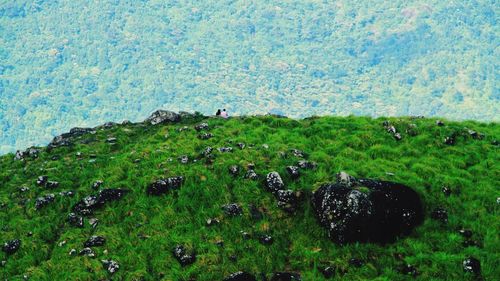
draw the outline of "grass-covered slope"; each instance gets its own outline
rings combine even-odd
[[[167,125],[127,124],[97,129],[95,134],[86,134],[77,138],[73,146],[41,150],[38,157],[15,162],[13,153],[0,157],[0,243],[16,238],[22,241],[20,250],[9,256],[0,251],[0,279],[21,280],[25,274],[32,280],[221,280],[231,273],[241,270],[269,277],[276,271],[300,272],[303,280],[324,280],[320,270],[324,266],[336,267],[336,280],[404,280],[413,278],[401,274],[400,268],[408,263],[418,268],[418,280],[472,280],[474,276],[463,271],[462,261],[471,255],[481,261],[482,278],[494,281],[500,274],[498,264],[500,260],[499,221],[500,152],[495,140],[500,138],[500,126],[494,123],[460,122],[446,122],[439,127],[434,119],[408,118],[388,119],[402,135],[402,140],[396,140],[382,125],[384,120],[359,117],[326,117],[297,120],[267,116],[225,119],[196,117]],[[321,183],[334,180],[338,171],[345,171],[354,176],[396,181],[414,188],[423,199],[426,216],[425,221],[409,236],[387,245],[365,244],[336,245],[328,239],[326,232],[316,221],[309,201],[305,201],[295,215],[290,215],[277,207],[274,197],[263,189],[262,182],[243,178],[248,163],[254,163],[256,172],[263,177],[270,171],[278,171],[290,189],[312,191]],[[82,229],[69,225],[66,218],[74,205],[85,196],[96,193],[91,185],[98,180],[104,180],[103,188],[126,188],[132,191],[117,201],[111,202],[86,219]],[[146,195],[146,187],[157,179],[179,175],[186,179],[180,189],[161,196]],[[292,181],[284,168],[300,160],[289,151],[294,148],[304,151],[308,159],[319,164],[315,170],[303,170],[300,179]],[[94,247],[96,258],[70,255],[71,249],[81,250],[85,241],[94,234],[107,238],[104,246]],[[178,243],[196,251],[197,258],[194,264],[182,267],[171,252]],[[244,215],[233,217],[225,216],[221,206],[234,202],[242,206]],[[213,138],[206,140],[199,139],[193,125],[208,122]],[[40,174],[60,183],[56,189],[50,190],[37,186],[36,179]],[[55,192],[56,200],[39,210],[35,209],[35,198]],[[461,228],[470,229],[478,246],[463,246],[464,239],[457,230]],[[441,206],[449,212],[448,224],[432,219],[431,212]],[[119,262],[120,269],[111,276],[100,263],[104,258]],[[199,155],[208,146],[214,147],[214,160],[211,164]],[[275,239],[272,245],[262,245],[257,237],[267,233]],[[256,206],[264,216],[261,220],[252,219],[250,204]],[[470,137],[464,127],[485,134],[483,139]],[[235,177],[227,171],[231,165],[240,165],[241,173]],[[444,144],[444,138],[459,132],[454,145]],[[361,259],[364,263],[360,268],[348,264],[351,258]],[[75,197],[59,196],[59,191],[75,190]],[[206,226],[208,218],[218,218],[221,224]],[[233,146],[233,152],[220,153],[216,148]],[[89,218],[96,218],[100,221],[95,229],[89,225]],[[188,154],[190,163],[184,164],[177,159]],[[442,191],[444,186],[452,190],[448,197]],[[242,231],[251,234],[251,239],[244,239]],[[109,144],[108,138],[116,138],[116,144]],[[240,142],[247,144],[242,150],[236,144]],[[29,187],[28,191],[21,192],[20,187]]]

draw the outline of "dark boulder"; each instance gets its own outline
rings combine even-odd
[[[275,193],[279,190],[283,190],[285,189],[285,185],[281,177],[278,172],[270,172],[266,177],[265,186],[267,190],[273,193]]]
[[[106,243],[106,239],[104,237],[100,236],[94,236],[96,235],[92,236],[88,239],[88,240],[84,242],[84,247],[91,247],[102,246]]]
[[[330,278],[334,277],[335,273],[335,268],[331,266],[327,266],[320,269],[320,270],[323,275],[326,279],[330,279]]]
[[[213,151],[213,148],[209,146],[205,148],[202,153],[202,156],[206,157],[210,157]]]
[[[179,161],[183,164],[188,164],[189,160],[189,157],[187,155],[183,155],[179,157]]]
[[[48,194],[37,198],[35,201],[35,209],[39,210],[40,209],[46,206],[55,200],[55,195],[53,194]]]
[[[272,236],[266,234],[259,236],[259,242],[264,245],[272,245],[274,242],[274,240]]]
[[[349,265],[350,265],[354,267],[359,268],[363,266],[364,262],[362,260],[355,258],[351,258],[349,261]]]
[[[292,179],[298,179],[300,176],[300,171],[298,166],[287,166],[286,169],[288,173]]]
[[[227,152],[231,152],[233,151],[232,147],[221,147],[217,150],[219,150],[219,152],[223,153]]]
[[[467,257],[463,262],[463,268],[465,272],[467,272],[472,273],[476,275],[480,275],[481,271],[480,261],[477,259],[473,257]]]
[[[45,185],[46,188],[49,189],[55,189],[59,187],[59,182],[53,181],[47,181]]]
[[[6,253],[7,255],[11,255],[17,252],[21,246],[21,240],[17,239],[13,239],[4,243],[2,247],[2,251]]]
[[[463,228],[458,230],[458,233],[465,238],[470,239],[472,237],[473,233],[472,231],[468,229],[463,229]]]
[[[190,252],[187,251],[184,246],[180,245],[178,245],[174,248],[173,253],[173,255],[183,267],[191,264],[195,262],[196,258],[196,256],[194,253]]]
[[[45,184],[46,184],[48,180],[48,176],[42,175],[44,176],[39,176],[36,181],[36,184],[39,186],[45,186]]]
[[[222,208],[227,216],[237,216],[242,214],[243,212],[242,208],[237,204],[236,203],[233,203],[225,205]]]
[[[157,180],[151,184],[147,187],[147,194],[154,195],[161,195],[166,193],[172,190],[176,190],[179,189],[184,181],[184,178],[181,176],[175,176],[177,177],[172,177],[164,179],[161,179]]]
[[[423,221],[423,211],[421,202],[417,193],[407,186],[398,183],[365,179],[359,179],[351,187],[338,183],[332,183],[324,184],[313,194],[312,201],[313,208],[319,221],[328,231],[329,237],[335,242],[341,244],[353,242],[375,242],[384,243],[394,241],[397,236],[409,234],[413,228]]]
[[[437,126],[444,126],[445,125],[443,121],[441,120],[437,120],[436,123]]]
[[[230,275],[223,279],[223,281],[257,281],[257,280],[254,275],[251,274],[246,272],[239,271]]]
[[[401,267],[400,272],[401,274],[410,276],[415,277],[419,274],[419,273],[415,266],[409,264],[405,264],[405,265]]]
[[[102,263],[104,268],[105,269],[111,274],[113,274],[118,271],[118,270],[120,267],[118,263],[116,261],[112,260],[101,260]]]
[[[98,180],[96,181],[92,184],[92,188],[93,190],[97,190],[105,183],[102,180]]]
[[[240,142],[236,144],[238,145],[237,146],[242,150],[246,147],[245,143]]]
[[[91,258],[95,257],[95,253],[91,248],[87,247],[83,249],[78,253],[81,256],[86,256]]]
[[[74,213],[69,213],[67,221],[68,219],[69,224],[75,227],[82,228],[84,227],[83,217],[79,216]]]
[[[456,141],[456,137],[453,135],[451,136],[445,137],[444,142],[445,144],[450,145],[454,145]]]
[[[301,274],[296,273],[286,272],[278,272],[274,273],[270,280],[273,281],[301,281],[302,279],[300,275]]]
[[[162,110],[158,110],[154,112],[153,112],[150,117],[149,117],[144,121],[150,123],[151,125],[155,125],[163,123],[175,123],[180,121],[180,115],[176,113],[171,111]]]
[[[78,202],[73,206],[73,211],[78,214],[83,215],[89,215],[93,213],[93,211],[104,206],[105,204],[109,202],[118,200],[124,196],[130,190],[124,189],[117,188],[119,189],[103,189],[99,191],[96,195],[90,195]]]

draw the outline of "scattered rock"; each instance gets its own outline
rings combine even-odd
[[[194,126],[196,127],[194,127],[196,131],[209,130],[209,126],[208,123],[201,123],[197,125]]]
[[[266,177],[265,186],[267,190],[273,193],[275,193],[279,190],[281,190],[285,189],[285,186],[283,181],[281,177],[278,172],[270,172]]]
[[[434,209],[431,214],[431,218],[432,218],[439,221],[444,224],[448,222],[448,215],[447,211],[443,208],[439,207],[439,208]]]
[[[264,149],[269,149],[269,145],[267,144],[263,144],[262,147]]]
[[[73,250],[72,248],[68,254],[71,256],[75,256],[77,254],[77,250],[73,248]]]
[[[96,181],[92,184],[92,188],[93,190],[97,190],[105,183],[102,180],[98,180]]]
[[[179,161],[183,164],[187,164],[189,161],[189,157],[187,155],[183,155],[179,157]]]
[[[394,241],[397,236],[404,234],[409,234],[414,227],[423,221],[423,208],[418,194],[410,188],[398,183],[365,179],[359,179],[351,188],[338,183],[323,184],[313,195],[312,204],[321,225],[327,228],[329,236],[334,242],[341,244],[353,242],[377,242],[384,243]]]
[[[336,179],[338,183],[342,185],[347,187],[351,187],[355,184],[356,180],[354,177],[343,171],[340,172],[336,174]]]
[[[249,273],[240,271],[230,275],[223,279],[223,281],[257,281],[256,277]]]
[[[300,274],[296,273],[284,272],[275,272],[271,278],[271,281],[300,281],[302,280]]]
[[[81,256],[86,256],[91,258],[95,257],[95,253],[91,248],[87,247],[83,249],[79,252],[80,257]],[[71,252],[70,253],[71,255]]]
[[[273,237],[269,235],[265,234],[263,235],[261,235],[259,239],[259,242],[264,245],[272,245],[274,241]]]
[[[101,260],[102,263],[105,269],[111,274],[113,274],[120,268],[119,264],[115,261],[111,260]]]
[[[48,194],[41,197],[38,197],[35,201],[35,209],[39,210],[40,209],[46,206],[55,200],[55,195],[53,194]]]
[[[202,154],[204,157],[208,157],[212,154],[213,150],[213,148],[209,146],[207,147],[206,147],[202,153]]]
[[[481,247],[481,243],[475,240],[467,239],[463,241],[462,246],[465,247]]]
[[[396,133],[393,135],[395,139],[399,141],[402,140],[402,137],[400,133]]]
[[[278,201],[278,207],[289,213],[294,213],[298,208],[302,200],[303,194],[301,191],[285,190],[279,190],[275,193],[275,197]]]
[[[83,217],[79,216],[74,213],[70,213],[68,216],[68,220],[69,224],[75,227],[82,228],[84,227]]]
[[[410,276],[415,277],[419,274],[417,269],[413,265],[407,264],[403,266],[402,267],[400,270],[401,274],[405,275],[409,275]]]
[[[37,179],[36,184],[39,186],[45,186],[45,184],[46,184],[48,180],[48,176],[42,175],[44,176],[39,176]]]
[[[75,192],[70,190],[68,191],[63,191],[59,192],[59,195],[62,197],[74,197],[75,193]]]
[[[326,279],[330,279],[330,278],[334,277],[335,273],[335,268],[331,266],[327,266],[320,269],[321,272]]]
[[[263,214],[262,213],[254,204],[250,205],[250,212],[251,216],[254,221],[258,221],[262,219],[263,218]]]
[[[358,268],[362,266],[364,265],[362,264],[364,264],[362,260],[355,258],[351,258],[349,261],[349,263],[350,265]]]
[[[188,253],[184,246],[180,245],[178,245],[174,248],[173,253],[174,256],[183,267],[191,264],[195,262],[196,258],[195,254],[193,253]]]
[[[209,133],[201,133],[203,134],[199,134],[198,137],[199,139],[203,140],[207,140],[213,137],[213,134]]]
[[[315,162],[304,160],[300,160],[299,162],[298,160],[297,166],[298,166],[302,169],[307,169],[311,170],[316,168],[317,167],[317,163]]]
[[[473,257],[467,257],[463,262],[463,268],[465,272],[467,272],[472,273],[476,275],[480,275],[481,271],[480,262],[479,260]]]
[[[33,159],[38,158],[40,151],[40,150],[34,147],[30,147],[23,152],[24,151],[16,151],[15,155],[14,160],[25,160],[27,156]]]
[[[454,145],[456,141],[456,137],[452,135],[452,136],[445,137],[444,142],[445,144],[450,145]]]
[[[259,179],[259,177],[255,171],[251,169],[246,172],[245,177],[246,179],[255,180]]]
[[[292,149],[290,150],[295,157],[301,158],[305,158],[306,156],[306,155],[303,151],[296,149]]]
[[[442,189],[442,193],[447,197],[449,197],[450,196],[452,192],[450,188],[447,186],[443,186]]]
[[[2,251],[6,253],[7,255],[11,255],[17,252],[21,246],[21,240],[17,239],[13,239],[4,243],[2,247]]]
[[[444,126],[445,125],[443,121],[439,120],[437,120],[436,123],[437,126]]]
[[[86,197],[74,205],[73,210],[76,213],[82,215],[90,215],[94,210],[99,208],[103,206],[109,202],[118,200],[124,196],[130,190],[124,189],[117,188],[119,189],[103,189],[98,192],[97,195],[90,195]]]
[[[242,215],[243,212],[241,208],[238,204],[234,203],[229,204],[225,205],[222,207],[226,215],[233,216]]]
[[[221,147],[217,150],[220,150],[218,151],[222,153],[227,152],[231,152],[233,151],[232,147]]]
[[[237,146],[242,150],[247,146],[243,143],[241,142],[240,142],[236,144],[238,145]]]
[[[172,190],[176,190],[179,189],[184,181],[184,178],[181,176],[175,176],[177,177],[172,177],[164,179],[160,179],[154,182],[147,187],[147,194],[154,195],[161,195],[166,193]]]
[[[298,166],[287,166],[286,169],[288,173],[292,179],[298,179],[300,176],[300,171]]]
[[[59,182],[53,181],[47,181],[45,185],[46,188],[49,189],[55,189],[59,187]]]
[[[208,226],[212,226],[216,225],[220,223],[220,220],[216,218],[210,218],[212,219],[207,219],[206,221],[206,225]]]
[[[238,165],[231,165],[229,168],[229,173],[233,176],[237,176],[239,174],[240,170],[240,169]]]
[[[89,218],[89,223],[91,227],[95,229],[97,227],[99,220],[96,218],[91,218],[90,220]]]
[[[111,144],[116,144],[117,140],[115,137],[111,137],[106,139],[106,143]]]
[[[151,125],[155,125],[163,123],[176,123],[180,121],[180,115],[176,113],[171,111],[161,110],[157,110],[151,114],[151,116],[146,119],[145,122],[149,122]]]
[[[460,229],[459,228],[458,232],[462,237],[463,235],[463,237],[468,239],[472,237],[473,233],[472,231],[468,229],[462,229],[464,228]]]
[[[94,236],[96,235],[92,236],[88,239],[88,240],[84,242],[84,247],[91,247],[102,246],[105,244],[106,240],[104,237],[100,236]]]

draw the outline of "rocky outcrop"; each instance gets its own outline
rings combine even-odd
[[[181,119],[180,115],[176,113],[171,111],[162,110],[158,110],[154,112],[144,121],[151,124],[152,125],[154,125],[166,123],[176,123],[180,121]]]

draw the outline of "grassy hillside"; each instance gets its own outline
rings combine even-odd
[[[0,251],[0,279],[16,280],[71,280],[219,280],[239,270],[270,278],[275,271],[299,272],[303,280],[325,280],[321,269],[328,265],[336,269],[332,280],[473,280],[475,275],[463,271],[462,261],[471,255],[481,262],[481,278],[492,280],[499,276],[500,244],[499,236],[500,156],[496,140],[500,139],[500,125],[493,123],[447,122],[438,127],[435,119],[409,118],[322,117],[297,120],[268,116],[224,119],[190,116],[179,123],[153,126],[145,123],[102,126],[94,132],[75,137],[71,147],[41,148],[37,158],[26,156],[24,160],[14,160],[14,153],[0,156],[0,243],[20,238],[22,247],[11,256]],[[315,218],[307,195],[322,183],[333,181],[340,170],[357,177],[381,179],[402,183],[415,189],[424,201],[425,221],[410,235],[388,245],[368,244],[335,245]],[[278,208],[274,197],[263,188],[262,180],[245,179],[247,164],[255,163],[255,172],[262,178],[271,171],[279,172],[289,189],[305,191],[307,199],[295,214],[289,214]],[[68,215],[77,201],[104,188],[122,188],[131,190],[120,199],[109,203],[84,219],[83,228],[70,225]],[[184,181],[180,188],[160,196],[147,195],[146,187],[157,179],[183,175]],[[303,150],[305,159],[318,163],[314,170],[302,170],[298,180],[292,180],[285,169],[301,159],[291,149]],[[171,252],[179,244],[196,253],[196,262],[183,268]],[[78,255],[91,235],[103,236],[106,240],[103,246],[92,247],[95,258]],[[227,216],[221,207],[230,203],[238,203],[244,211],[241,216]],[[43,175],[60,184],[50,189],[36,184],[37,178]],[[35,209],[36,198],[51,193],[55,195],[54,201]],[[431,213],[437,208],[444,208],[448,214],[448,222],[432,219]],[[107,271],[100,260],[114,260],[120,265],[114,275]],[[399,141],[382,125],[387,119],[402,136]],[[419,271],[416,277],[403,274],[401,268],[409,263]],[[197,132],[193,127],[203,122],[208,123],[210,129]],[[262,235],[271,235],[273,243],[266,244],[259,241]],[[213,147],[212,158],[201,156],[207,146]],[[459,229],[472,230],[472,239],[464,238]],[[228,169],[237,164],[241,171],[233,176]],[[455,134],[454,144],[446,144],[444,139]],[[214,137],[204,140],[197,136],[210,132]],[[74,191],[74,196],[61,196],[60,191]],[[219,152],[220,147],[233,147],[232,152]],[[485,135],[472,137],[467,128]],[[219,224],[207,225],[207,219],[220,220]],[[101,187],[93,188],[93,183],[103,180]],[[97,226],[91,227],[92,218],[98,218]],[[363,262],[358,268],[353,258]],[[181,161],[184,155],[188,156],[187,164]]]

